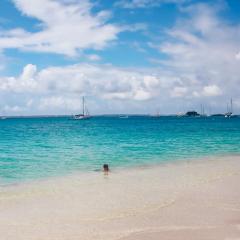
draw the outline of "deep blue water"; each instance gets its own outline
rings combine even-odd
[[[240,154],[240,118],[223,118],[219,117],[199,118],[188,118],[166,117],[155,118],[147,117],[131,117],[127,118],[109,117],[94,117],[91,119],[82,121],[72,120],[68,117],[56,118],[51,118],[16,118],[0,120],[0,184],[16,183],[22,181],[67,174],[78,171],[92,171],[101,168],[103,163],[108,163],[113,168],[139,165],[146,164],[154,164],[165,161],[181,160],[188,158],[193,159],[197,157],[227,154]]]

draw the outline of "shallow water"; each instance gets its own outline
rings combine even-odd
[[[127,118],[109,117],[94,117],[88,120],[82,121],[71,120],[69,117],[55,118],[19,118],[5,119],[0,121],[0,184],[17,183],[23,181],[43,178],[68,174],[80,171],[93,171],[100,168],[103,163],[109,163],[112,168],[120,167],[135,166],[146,164],[154,164],[162,162],[185,159],[187,158],[192,159],[206,156],[219,155],[240,154],[240,118],[188,118],[166,117],[155,118],[147,117],[132,117]]]
[[[195,161],[180,161],[176,163],[160,164],[153,167],[141,168],[137,167],[115,171],[108,175],[96,172],[86,172],[63,177],[49,178],[45,180],[37,180],[29,183],[0,187],[0,228],[2,239],[15,240],[30,240],[34,239],[43,240],[77,240],[81,239],[88,240],[145,239],[151,239],[151,232],[158,233],[154,239],[210,239],[214,240],[235,239],[239,237],[239,225],[240,193],[239,189],[240,175],[240,156],[201,158]]]

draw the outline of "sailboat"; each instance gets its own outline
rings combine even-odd
[[[228,116],[228,118],[232,116],[233,112],[233,108],[232,99],[231,97],[230,104],[230,110],[227,103],[227,113],[225,113],[225,117],[227,118]]]
[[[88,110],[85,105],[85,99],[83,96],[82,101],[82,110],[83,110],[82,114],[80,114],[74,115],[73,119],[78,120],[82,120],[89,119],[91,117]]]

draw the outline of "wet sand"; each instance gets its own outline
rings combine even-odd
[[[70,176],[14,186],[5,187],[0,189],[0,225],[1,239],[12,240],[74,240],[78,239],[89,240],[95,239],[113,240],[117,239],[124,240],[195,239],[240,240],[240,156],[222,157],[162,164],[157,166],[114,171],[107,176],[99,172],[84,174],[75,174]]]

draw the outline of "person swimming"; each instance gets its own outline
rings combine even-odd
[[[106,175],[110,170],[109,169],[109,165],[108,164],[104,164],[103,167],[103,171]]]

